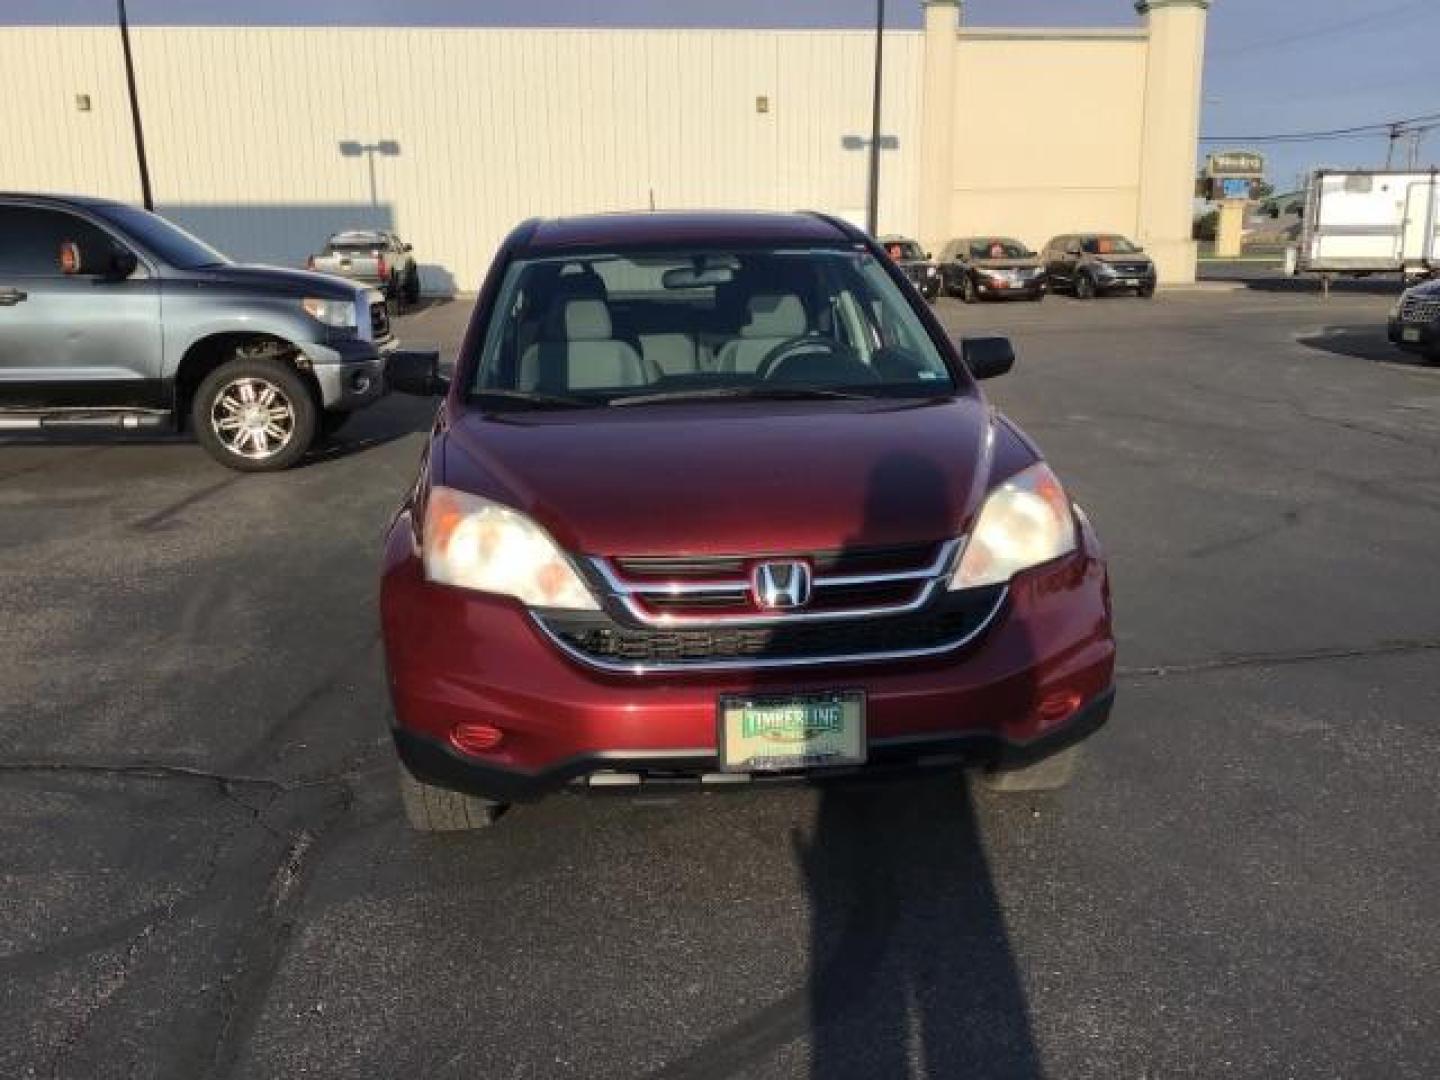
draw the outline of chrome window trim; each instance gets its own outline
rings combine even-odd
[[[877,663],[931,658],[961,649],[982,635],[995,621],[1008,599],[1008,584],[999,593],[992,608],[972,630],[960,638],[934,646],[918,649],[780,658],[758,658],[726,660],[670,661],[652,664],[616,662],[595,658],[569,644],[548,626],[540,615],[532,610],[529,615],[541,633],[566,655],[585,666],[608,673],[638,676],[663,672],[674,673],[761,670],[808,666]]]
[[[794,611],[765,615],[747,613],[736,615],[679,615],[672,613],[652,613],[641,607],[634,598],[646,596],[692,596],[741,592],[750,595],[751,583],[748,579],[729,579],[704,582],[671,582],[637,583],[620,578],[605,557],[591,557],[588,561],[604,581],[608,594],[620,603],[631,617],[647,627],[664,628],[717,626],[759,626],[798,622],[831,620],[838,621],[911,613],[928,604],[943,581],[948,581],[964,538],[954,538],[941,544],[938,553],[928,566],[912,570],[856,574],[815,576],[813,588],[897,583],[910,581],[925,582],[918,594],[906,603],[817,611]]]

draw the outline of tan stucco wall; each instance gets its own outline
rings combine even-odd
[[[1097,38],[1076,35],[1045,37],[968,32],[957,40],[956,96],[949,234],[996,232],[1013,235],[1037,249],[1055,234],[1091,228],[1134,232],[1138,213],[1146,42],[1138,35]]]

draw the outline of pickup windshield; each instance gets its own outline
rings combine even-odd
[[[1002,238],[975,240],[970,245],[970,257],[978,259],[1014,259],[1030,257],[1033,253],[1018,241]]]
[[[150,212],[127,206],[106,206],[100,213],[142,246],[166,263],[178,269],[197,269],[206,267],[227,265],[230,261],[226,256],[166,219]]]
[[[730,401],[768,397],[818,401],[865,397],[929,397],[953,394],[955,382],[938,347],[886,270],[868,252],[836,248],[613,253],[523,260],[510,265],[491,317],[471,393],[473,400],[497,408],[519,393],[531,396],[529,407],[546,407],[547,399],[564,399],[564,407],[621,403],[646,406],[678,401]]]

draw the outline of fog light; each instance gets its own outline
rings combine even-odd
[[[504,733],[499,727],[483,723],[461,723],[453,726],[449,736],[451,744],[462,753],[474,755],[487,753],[498,747],[504,741]]]
[[[1035,712],[1043,727],[1049,727],[1059,723],[1067,718],[1077,710],[1083,701],[1082,695],[1075,691],[1060,691],[1048,695],[1041,700]]]
[[[369,375],[362,373],[358,373],[352,377],[352,389],[357,393],[364,393],[371,387],[371,380]]]

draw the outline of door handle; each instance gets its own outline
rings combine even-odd
[[[17,289],[11,288],[0,288],[0,306],[13,306],[26,300],[28,294]]]

